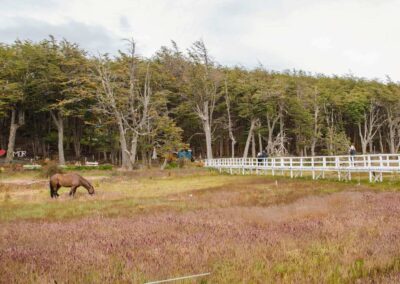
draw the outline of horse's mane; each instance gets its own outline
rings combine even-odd
[[[93,188],[92,184],[87,180],[81,176],[79,176],[79,177],[81,181],[83,186],[87,189]]]

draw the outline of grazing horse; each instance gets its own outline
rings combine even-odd
[[[73,197],[78,187],[81,186],[85,187],[88,191],[89,194],[91,195],[95,193],[94,188],[90,182],[81,176],[77,174],[72,173],[70,174],[54,174],[54,175],[50,177],[50,183],[49,181],[50,189],[50,194],[52,198],[56,198],[59,196],[57,192],[58,191],[60,187],[70,187],[71,189],[69,195]]]

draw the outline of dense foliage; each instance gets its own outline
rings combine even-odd
[[[150,163],[155,154],[163,161],[172,152],[184,147],[191,147],[195,157],[230,156],[255,156],[258,151],[265,148],[270,155],[295,155],[344,154],[352,142],[361,153],[384,152],[397,153],[400,148],[400,85],[388,79],[384,82],[348,76],[344,77],[313,75],[300,71],[272,72],[261,67],[251,70],[240,67],[224,67],[215,62],[202,41],[195,42],[187,52],[181,51],[173,41],[171,47],[162,47],[152,58],[143,58],[136,54],[134,41],[129,41],[129,49],[113,57],[109,55],[94,57],[90,56],[76,44],[51,38],[40,42],[22,41],[0,45],[0,148],[7,150],[7,163],[13,159],[12,153],[17,150],[27,150],[28,157],[55,158],[61,163],[87,159],[103,160],[131,170],[139,160],[145,163]]]

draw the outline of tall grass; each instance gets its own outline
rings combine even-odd
[[[293,180],[282,178],[218,175],[205,171],[174,171],[168,172],[144,172],[140,175],[136,173],[101,172],[85,173],[95,186],[97,195],[90,197],[84,189],[79,190],[76,198],[69,198],[65,189],[58,200],[50,200],[46,181],[30,184],[4,183],[0,185],[0,283],[39,283],[137,283],[211,271],[211,275],[195,281],[202,283],[320,283],[397,282],[400,271],[400,197],[398,188],[383,184],[375,186],[325,181]]]

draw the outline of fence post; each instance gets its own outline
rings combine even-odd
[[[290,164],[290,177],[293,178],[293,168],[292,170],[293,164],[293,157],[288,158],[291,160],[289,160]]]
[[[300,175],[302,178],[303,174],[303,157],[300,157]]]
[[[371,156],[369,155],[368,154],[367,159],[369,174],[369,182],[372,182],[373,180],[373,173],[371,169]]]
[[[312,172],[312,177],[313,181],[315,178],[315,174],[314,161],[314,157],[311,157]]]
[[[276,163],[275,158],[272,158],[271,164],[272,162],[272,168],[271,166],[272,170],[272,175],[275,176],[275,161]],[[400,164],[400,155],[399,157],[399,166]]]

